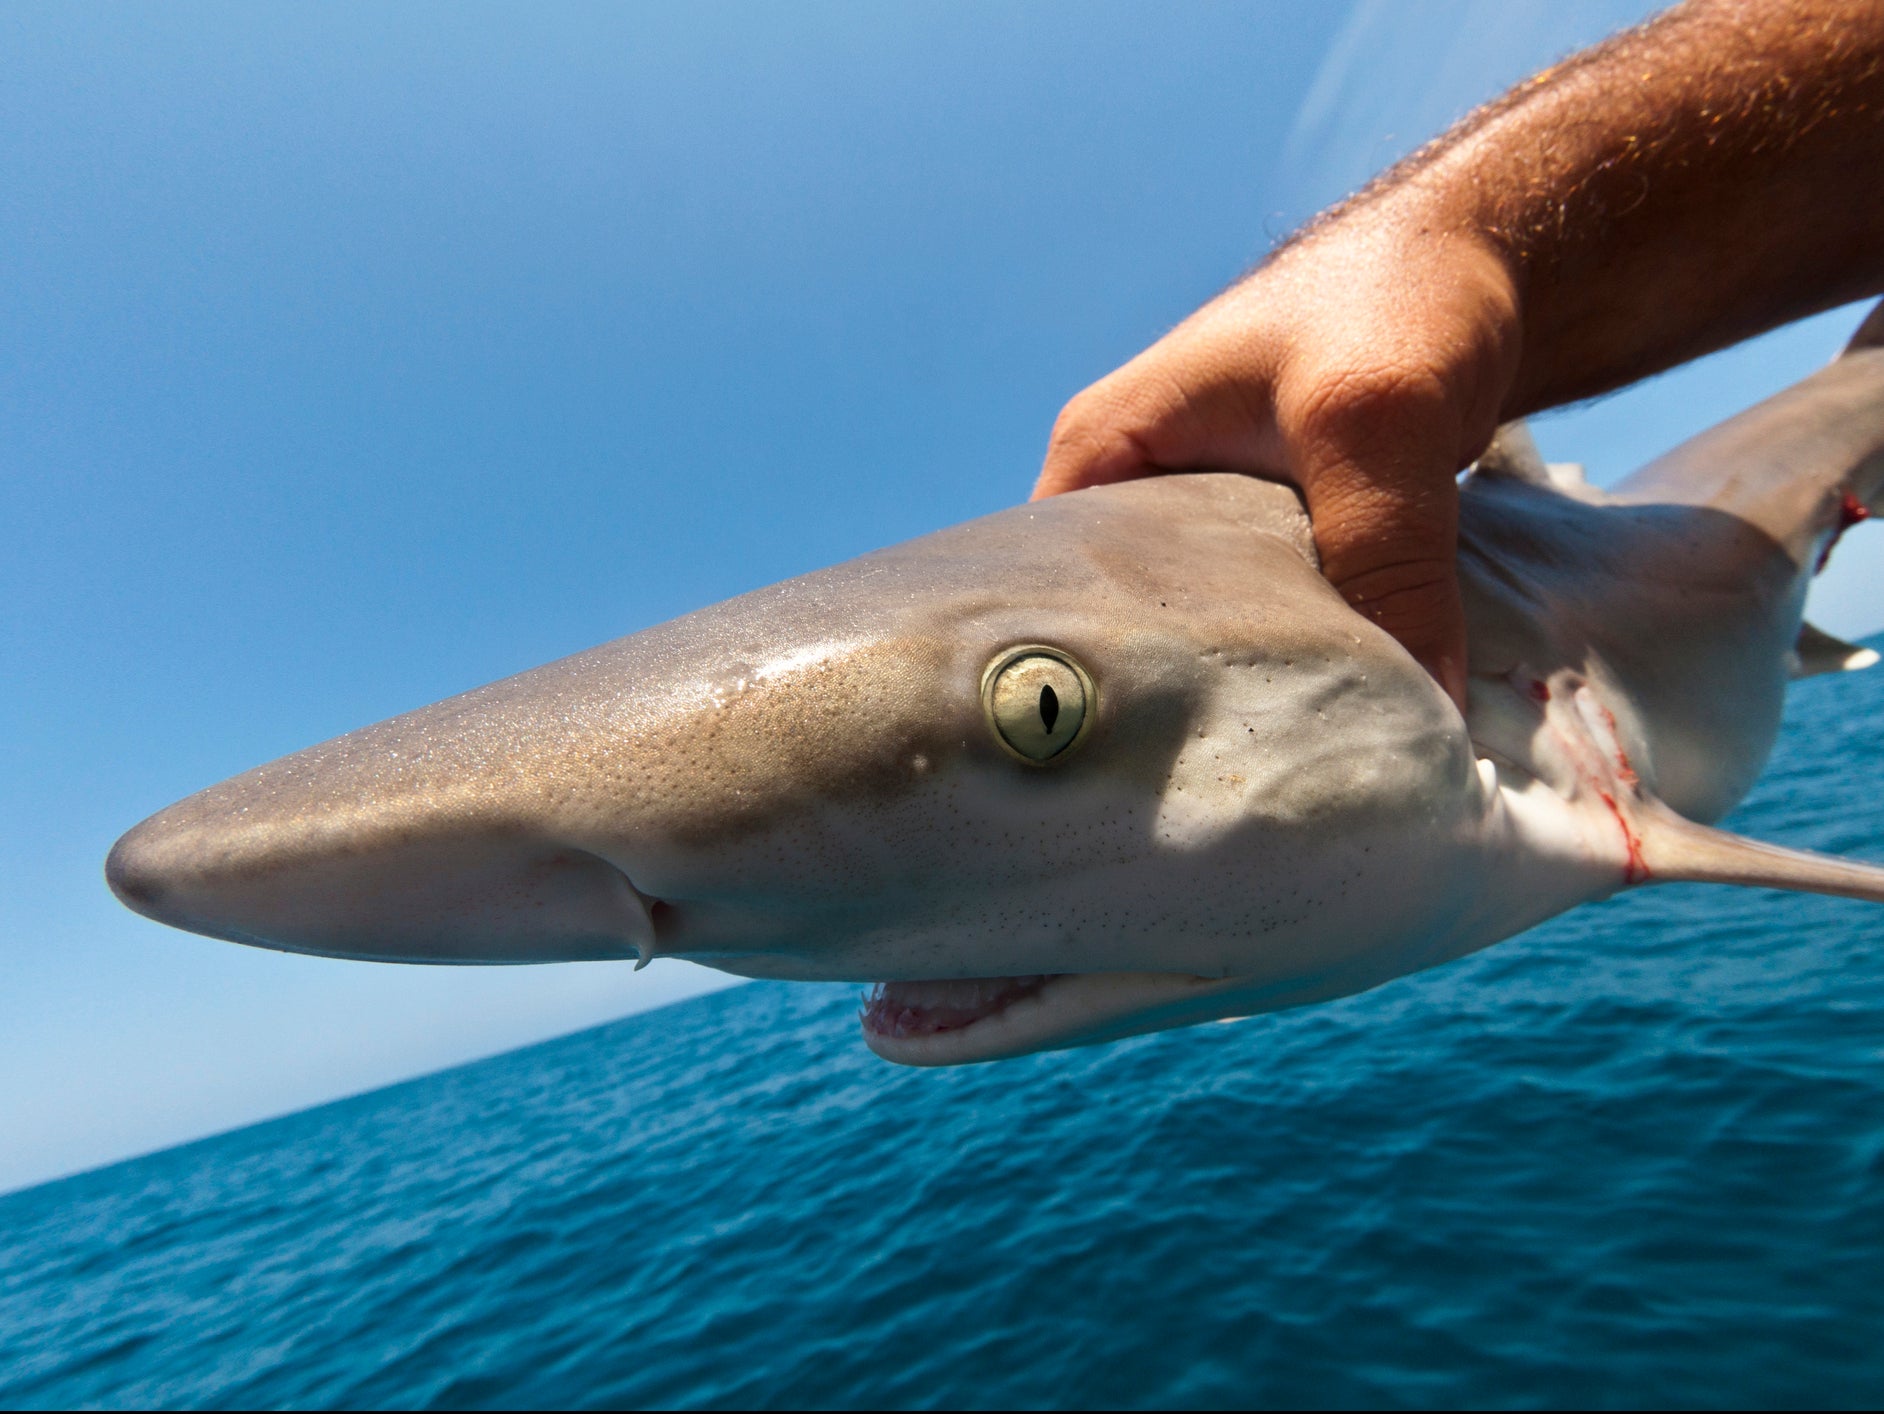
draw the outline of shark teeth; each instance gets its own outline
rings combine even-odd
[[[865,1029],[874,1034],[898,1039],[960,1030],[998,1012],[1019,999],[1034,995],[1051,979],[1047,974],[1021,977],[889,982],[876,984],[867,998],[859,1017]]]

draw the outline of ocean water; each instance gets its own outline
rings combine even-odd
[[[871,1058],[855,1036],[856,988],[753,985],[0,1199],[0,1405],[574,1406],[1873,1405],[1884,1399],[1884,907],[1683,885],[1595,905],[1458,964],[1316,1009],[947,1073],[899,1071]],[[1734,823],[1765,838],[1884,860],[1884,669],[1799,685],[1775,762]]]

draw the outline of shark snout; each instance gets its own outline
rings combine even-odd
[[[654,945],[654,901],[643,896],[616,862],[530,824],[472,818],[371,819],[345,812],[310,817],[272,813],[260,804],[193,797],[141,823],[117,842],[106,862],[106,879],[121,902],[155,921],[215,937],[283,950],[357,959],[422,963],[511,963],[631,958],[648,955]]]

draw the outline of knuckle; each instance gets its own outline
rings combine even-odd
[[[1122,407],[1116,392],[1103,381],[1072,398],[1061,411],[1049,435],[1043,483],[1053,490],[1068,490],[1144,475],[1152,469],[1132,419]]]
[[[1106,441],[1111,420],[1106,397],[1094,388],[1087,388],[1069,400],[1058,415],[1049,436],[1049,455],[1057,457],[1078,459]]]
[[[1067,401],[1055,419],[1054,432],[1056,436],[1069,434],[1092,418],[1096,399],[1093,388],[1089,387],[1077,393]]]
[[[1450,414],[1455,398],[1451,381],[1442,371],[1428,367],[1373,363],[1346,366],[1321,373],[1298,390],[1287,390],[1280,411],[1284,431],[1291,441],[1344,448],[1367,445],[1384,439],[1440,433],[1446,423],[1456,421]]]
[[[1061,455],[1078,436],[1079,418],[1073,404],[1069,402],[1056,417],[1048,437],[1049,455]]]

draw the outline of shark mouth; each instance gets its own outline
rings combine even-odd
[[[877,984],[866,999],[860,1019],[867,1034],[898,1040],[964,1029],[1024,998],[1037,995],[1050,979],[1047,975],[1005,978],[979,978],[933,981],[898,981]]]
[[[1091,973],[877,983],[866,999],[859,1016],[866,1045],[881,1058],[900,1064],[920,1066],[953,1065],[1006,1058],[1038,1050],[1096,1042],[1205,1017],[1225,1014],[1212,1003],[1223,991],[1239,986],[1239,979],[1212,979],[1181,973]]]

